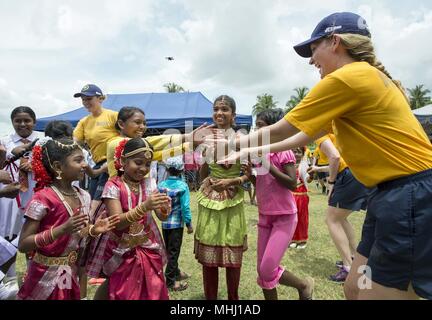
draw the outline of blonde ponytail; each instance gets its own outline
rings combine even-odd
[[[357,61],[363,61],[367,62],[372,66],[376,68],[386,75],[399,89],[403,94],[407,101],[409,101],[405,89],[400,81],[393,79],[382,63],[378,60],[376,56],[374,47],[370,38],[366,36],[355,34],[341,34],[337,35],[341,38],[341,42],[346,49],[348,53],[351,57]]]

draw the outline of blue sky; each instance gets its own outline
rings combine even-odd
[[[292,46],[308,37],[319,20],[328,14],[338,11],[351,11],[363,14],[371,28],[378,55],[393,77],[401,80],[406,87],[423,84],[432,89],[432,62],[430,34],[432,34],[432,4],[427,1],[374,1],[330,0],[326,1],[256,0],[217,1],[209,0],[132,0],[114,1],[19,0],[0,2],[0,29],[2,58],[0,62],[0,135],[11,133],[9,115],[14,106],[30,105],[40,117],[62,113],[80,106],[80,102],[71,96],[87,83],[96,83],[107,93],[163,92],[163,83],[176,82],[191,91],[201,91],[211,100],[222,93],[232,95],[237,101],[240,113],[249,114],[258,94],[272,93],[283,107],[296,87],[305,85],[310,87],[319,81],[318,72],[292,51]],[[165,61],[165,56],[175,56],[174,62]]]

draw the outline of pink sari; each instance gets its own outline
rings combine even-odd
[[[78,267],[76,262],[71,265],[61,266],[46,266],[31,260],[29,264],[24,282],[17,295],[18,299],[33,300],[80,300],[80,291],[78,277]],[[63,224],[71,217],[69,213],[56,193],[50,188],[46,188],[35,193],[26,210],[25,216],[41,222],[38,233]],[[78,252],[79,248],[80,238],[78,234],[64,235],[48,246],[36,250],[37,253],[47,257],[63,257],[67,256],[74,251]],[[88,213],[90,209],[90,197],[87,192],[79,189],[80,195],[84,206],[83,210]]]
[[[115,230],[111,232],[105,247],[103,271],[109,278],[109,296],[110,300],[169,300],[168,292],[163,272],[163,268],[166,263],[166,254],[162,239],[157,225],[154,220],[151,212],[147,212],[141,221],[121,231]],[[103,193],[102,198],[107,199],[116,199],[120,201],[124,213],[129,211],[129,207],[134,208],[139,204],[139,195],[130,192],[120,177],[115,177],[107,182]],[[141,186],[142,191],[141,200],[144,201],[149,193],[153,191],[156,186],[151,186],[150,180],[146,179]],[[146,241],[130,245],[130,239],[134,237],[143,237]]]

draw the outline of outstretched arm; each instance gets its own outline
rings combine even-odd
[[[237,137],[235,143],[236,149],[238,150],[242,148],[254,147],[258,147],[279,142],[284,140],[294,135],[300,131],[291,124],[284,119],[281,119],[280,121],[274,124],[261,129],[250,134]]]
[[[246,160],[250,157],[261,157],[266,154],[271,152],[272,153],[284,151],[293,149],[299,147],[303,147],[328,133],[321,131],[317,136],[313,137],[308,137],[304,132],[299,132],[293,136],[282,141],[263,146],[253,147],[247,148],[243,148],[238,152],[233,153],[226,158],[217,162],[222,163],[226,162],[233,163],[239,159],[242,161]]]
[[[296,170],[295,165],[293,164],[288,164],[283,167],[283,171],[281,171],[276,167],[272,164],[270,162],[270,174],[282,185],[288,189],[292,191],[296,190],[297,185]]]

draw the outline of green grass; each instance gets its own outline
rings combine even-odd
[[[333,283],[327,279],[329,275],[336,273],[335,260],[341,260],[333,244],[328,233],[327,227],[324,222],[326,210],[326,197],[318,192],[315,186],[310,185],[310,203],[309,207],[310,215],[309,240],[307,248],[303,250],[289,249],[286,253],[282,262],[283,266],[300,277],[310,276],[315,279],[315,291],[314,298],[321,300],[339,300],[344,298],[342,285]],[[239,292],[241,300],[263,300],[261,288],[256,284],[256,248],[258,215],[257,207],[249,205],[249,198],[246,194],[245,209],[246,218],[248,225],[248,243],[249,249],[244,253]],[[188,280],[189,288],[182,292],[170,292],[170,298],[174,300],[199,300],[204,299],[203,292],[201,265],[195,259],[193,253],[193,235],[188,235],[185,231],[181,255],[179,261],[180,268],[193,276]],[[299,296],[294,288],[278,287],[279,299],[297,300]],[[364,213],[352,213],[350,218],[359,239],[362,224],[364,220]],[[219,299],[227,299],[224,269],[220,269],[219,286]],[[23,274],[25,267],[25,261],[23,255],[19,255],[17,262],[17,271],[19,275]],[[197,218],[197,205],[195,199],[195,194],[191,194],[191,206],[194,222]],[[89,298],[93,297],[96,287],[89,286]]]

